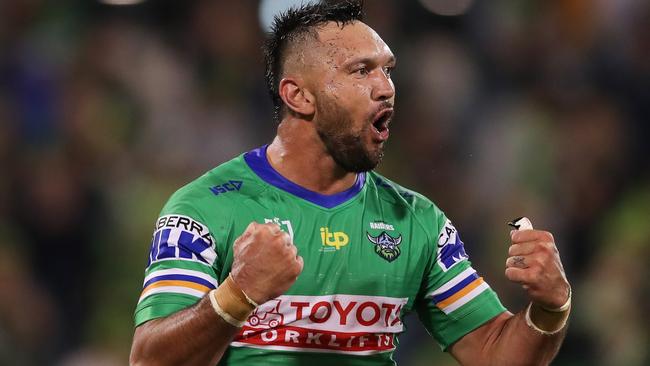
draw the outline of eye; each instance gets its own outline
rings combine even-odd
[[[360,76],[364,76],[369,74],[369,71],[367,67],[365,66],[359,66],[353,70],[353,73],[358,75]]]
[[[388,67],[384,67],[384,72],[386,76],[390,77],[392,72],[395,67],[393,66],[386,66]]]

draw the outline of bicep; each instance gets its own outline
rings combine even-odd
[[[417,308],[418,314],[425,327],[436,340],[443,350],[447,350],[449,346],[494,318],[506,310],[500,302],[498,297],[483,278],[472,267],[462,241],[456,229],[447,218],[439,234],[435,252],[430,259],[431,263],[424,279],[423,288],[419,295]]]
[[[132,344],[130,358],[130,364],[134,365],[140,363],[144,356],[145,352],[145,348],[147,341],[151,336],[155,329],[164,318],[156,318],[139,325],[135,329]]]
[[[503,312],[474,330],[464,336],[451,345],[448,350],[451,355],[462,365],[485,365],[489,364],[489,357],[492,346],[504,328],[506,323],[513,315],[509,312]]]
[[[139,342],[145,339],[153,333],[155,328],[165,319],[163,318],[154,319],[144,322],[146,323],[141,324],[136,327],[134,332],[133,343]]]
[[[184,207],[177,212],[172,214],[166,213],[157,220],[151,243],[141,294],[138,300],[135,313],[135,321],[136,325],[158,318],[165,317],[191,306],[198,302],[209,291],[218,287],[219,281],[217,273],[218,267],[216,263],[217,255],[215,241],[207,225],[200,221],[203,217],[190,208]]]

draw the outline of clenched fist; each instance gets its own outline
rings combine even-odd
[[[284,293],[293,285],[303,268],[303,258],[297,255],[297,250],[288,233],[282,231],[278,225],[273,223],[261,224],[252,221],[240,237],[236,239],[233,245],[234,257],[230,275],[237,285],[257,304],[261,304]]]
[[[508,251],[509,257],[506,261],[505,275],[510,280],[521,284],[528,294],[533,303],[548,309],[556,309],[566,303],[570,295],[570,286],[567,280],[554,239],[551,233],[546,231],[533,230],[531,225],[527,229],[525,226],[511,232],[511,245]]]

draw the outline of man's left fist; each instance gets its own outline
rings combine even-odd
[[[570,289],[553,236],[550,232],[535,230],[512,230],[511,235],[512,244],[509,248],[509,257],[506,261],[506,267],[505,274],[508,279],[514,282],[520,283],[527,292],[530,299],[536,304],[548,309],[557,309],[567,302],[570,295]]]

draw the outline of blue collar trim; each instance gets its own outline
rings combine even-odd
[[[330,195],[326,195],[311,191],[296,184],[290,181],[284,177],[272,167],[267,158],[267,153],[268,144],[261,147],[250,151],[244,154],[244,160],[254,173],[267,183],[310,202],[328,209],[335,207],[347,201],[355,196],[360,192],[364,185],[366,177],[365,173],[357,174],[357,178],[355,184],[350,188],[342,192]]]

